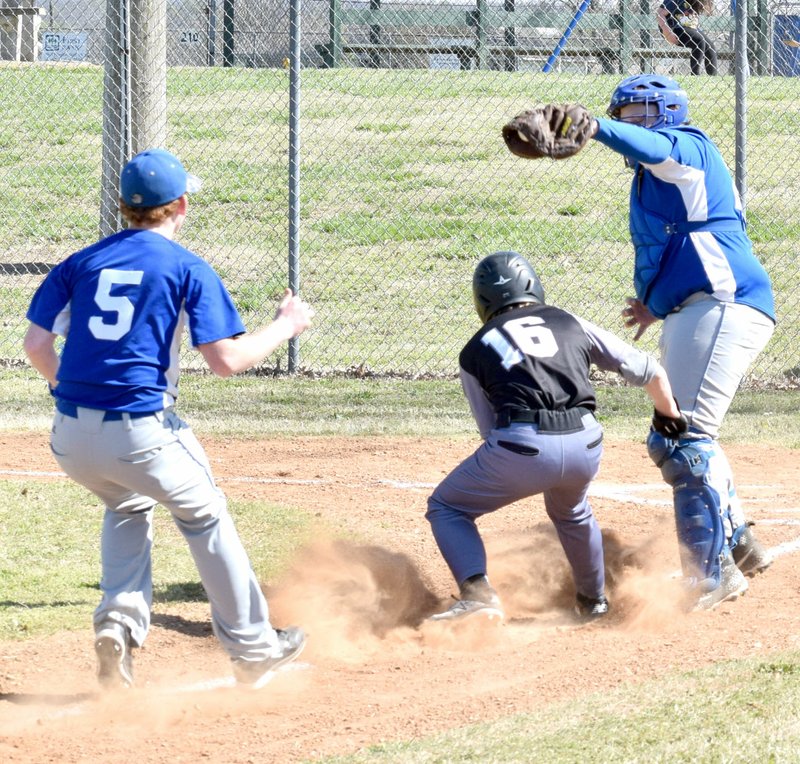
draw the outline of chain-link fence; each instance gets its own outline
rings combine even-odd
[[[166,145],[205,183],[192,200],[181,242],[210,261],[225,279],[250,329],[270,320],[278,296],[287,283],[296,284],[318,312],[315,327],[287,354],[269,359],[270,368],[292,366],[310,371],[418,375],[454,374],[458,350],[478,325],[471,303],[470,273],[478,259],[496,249],[518,249],[536,264],[551,301],[619,332],[619,311],[632,290],[633,257],[627,227],[629,174],[618,156],[594,143],[569,162],[524,162],[508,154],[498,132],[506,119],[536,101],[580,101],[599,116],[621,75],[651,70],[676,76],[689,93],[692,120],[715,139],[743,191],[755,250],[773,278],[780,321],[777,331],[748,380],[777,387],[800,384],[800,313],[796,291],[800,230],[794,161],[800,130],[800,4],[751,0],[735,15],[726,1],[701,14],[699,24],[716,51],[718,76],[694,75],[691,49],[668,42],[658,28],[658,0],[396,2],[392,0],[304,0],[203,0],[0,0],[0,87],[4,116],[0,126],[0,234],[2,238],[0,358],[20,362],[25,309],[42,276],[54,264],[116,227],[115,184],[121,161],[149,145]],[[186,349],[184,363],[199,365],[199,356]],[[641,344],[655,353],[655,330]]]

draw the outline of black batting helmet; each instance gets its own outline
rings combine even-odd
[[[484,324],[500,310],[511,305],[528,303],[545,304],[544,290],[538,276],[529,262],[519,254],[513,251],[498,251],[484,258],[476,267],[473,277],[473,294],[476,310]]]

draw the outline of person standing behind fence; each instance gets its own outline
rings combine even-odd
[[[718,58],[716,48],[707,34],[700,29],[700,16],[705,13],[710,14],[713,9],[712,0],[664,0],[657,11],[658,24],[662,35],[668,43],[690,49],[690,64],[692,74],[698,75],[704,73],[715,76],[718,72]]]
[[[275,668],[297,657],[306,637],[300,628],[276,629],[270,624],[268,606],[226,506],[225,496],[215,485],[204,450],[173,408],[178,392],[178,353],[184,325],[212,371],[223,378],[250,368],[309,326],[314,311],[287,288],[271,324],[248,334],[221,279],[206,262],[174,241],[186,218],[189,193],[199,190],[199,183],[172,153],[156,148],[136,155],[121,171],[120,210],[130,227],[66,258],[51,270],[36,292],[27,313],[30,323],[24,342],[25,354],[50,385],[56,407],[50,438],[56,461],[71,478],[94,493],[105,505],[101,542],[101,601],[93,615],[99,681],[106,689],[133,685],[131,649],[142,645],[149,630],[152,598],[151,554],[153,515],[156,502],[167,508],[187,541],[210,604],[212,628],[231,661],[238,684],[256,689],[266,682]],[[54,346],[58,335],[66,337],[60,357]]]

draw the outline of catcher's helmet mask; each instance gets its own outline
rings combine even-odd
[[[645,104],[648,111],[651,104],[656,105],[657,113],[645,119],[643,126],[649,129],[657,129],[665,127],[676,127],[689,122],[688,113],[688,96],[678,83],[670,77],[650,74],[629,76],[621,81],[612,94],[607,112],[608,116],[615,120],[620,120],[620,110],[627,105],[637,103]]]
[[[532,304],[544,304],[545,300],[543,287],[534,269],[526,259],[514,251],[498,251],[486,257],[478,263],[473,275],[473,297],[476,310],[481,320],[485,323],[502,311],[517,305]]]

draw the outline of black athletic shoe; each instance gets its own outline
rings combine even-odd
[[[290,627],[284,630],[276,629],[279,643],[279,653],[271,657],[260,660],[252,661],[241,659],[233,659],[233,667],[234,675],[239,686],[249,689],[257,690],[264,686],[272,677],[274,671],[298,657],[304,648],[306,639],[305,634],[300,627]]]
[[[593,620],[601,617],[605,615],[609,612],[609,603],[606,597],[602,596],[598,598],[590,598],[580,593],[577,593],[575,610],[578,616],[584,619]]]
[[[733,559],[739,569],[745,576],[752,577],[768,568],[773,563],[773,558],[769,551],[760,544],[750,529],[752,523],[748,523],[735,547],[731,551]]]
[[[98,660],[98,670],[97,674],[100,685],[105,689],[130,688],[133,684],[130,632],[123,624],[108,621],[101,624],[96,631],[94,647]]]
[[[460,586],[459,599],[465,601],[475,601],[497,609],[502,611],[500,599],[496,591],[489,582],[488,578],[484,575],[476,575],[465,581]]]

